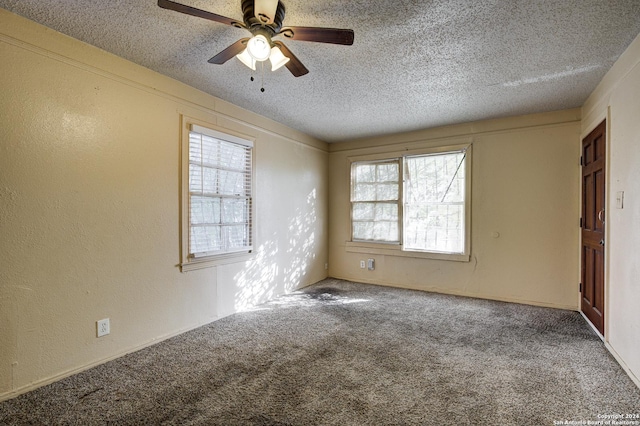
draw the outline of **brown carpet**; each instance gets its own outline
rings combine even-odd
[[[281,297],[250,311],[237,314],[0,404],[0,424],[93,425],[551,425],[556,421],[596,421],[599,415],[640,413],[640,392],[576,312],[387,288],[329,279],[296,293]]]

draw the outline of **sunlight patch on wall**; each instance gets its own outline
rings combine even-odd
[[[255,258],[246,262],[243,270],[234,277],[238,289],[234,299],[234,307],[236,311],[242,311],[256,304],[273,297],[277,294],[275,286],[279,272],[279,267],[275,260],[279,251],[276,240],[271,240],[259,246],[256,251],[257,254]]]
[[[317,190],[314,188],[307,196],[305,206],[296,209],[293,215],[289,221],[288,230],[288,237],[289,243],[286,252],[291,260],[291,264],[284,266],[285,294],[293,291],[299,287],[302,279],[308,271],[313,261],[316,257],[315,250],[316,245],[315,230],[317,216],[316,212],[317,204]]]
[[[252,260],[246,262],[243,269],[233,277],[237,288],[234,298],[234,307],[236,311],[244,311],[255,305],[270,299],[281,293],[289,293],[298,289],[313,266],[317,256],[316,252],[318,243],[316,236],[317,206],[317,192],[315,187],[307,196],[303,206],[296,208],[287,219],[286,232],[282,234],[274,233],[269,240],[259,245],[255,251],[256,255]],[[284,282],[284,288],[278,286],[278,282]]]

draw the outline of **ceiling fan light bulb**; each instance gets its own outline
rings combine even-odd
[[[275,46],[271,49],[271,53],[269,58],[272,66],[272,71],[275,71],[290,61],[290,58],[286,57],[282,52],[279,47]]]
[[[271,46],[269,41],[263,34],[258,34],[250,39],[247,44],[247,50],[252,57],[257,61],[264,61],[268,59],[271,53]]]
[[[248,51],[248,49],[245,49],[239,54],[235,56],[244,64],[251,69],[255,71],[256,69],[256,60],[252,57]]]

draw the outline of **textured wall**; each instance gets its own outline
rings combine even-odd
[[[572,309],[577,309],[578,278],[577,273],[579,182],[579,154],[580,110],[570,110],[560,112],[473,123],[380,138],[361,140],[331,145],[330,164],[330,275],[342,278],[441,292]],[[349,167],[348,157],[360,155],[458,143],[472,141],[471,262],[458,262],[349,252],[345,244],[350,238]],[[375,257],[377,265],[374,272],[359,268],[359,260]]]
[[[327,145],[276,123],[213,98],[187,86],[18,17],[0,9],[0,221],[0,398],[4,397],[200,325],[277,294],[318,281],[326,276],[327,246]],[[256,257],[250,261],[184,273],[179,273],[179,117],[181,113],[255,138],[256,196]],[[111,318],[111,335],[96,339],[95,320]]]
[[[637,251],[640,245],[640,130],[640,35],[619,59],[584,105],[582,131],[583,137],[606,117],[608,121],[608,146],[606,223],[605,252],[606,263],[605,282],[606,288],[605,337],[614,354],[630,372],[636,382],[640,387],[640,311],[637,304],[640,299],[640,258]],[[622,209],[616,208],[616,194],[624,190],[624,205]]]

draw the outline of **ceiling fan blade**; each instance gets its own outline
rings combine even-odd
[[[223,64],[235,56],[243,51],[246,47],[246,43],[248,42],[249,38],[244,38],[239,40],[216,55],[207,61],[210,63],[215,64]]]
[[[254,5],[254,9],[255,17],[261,22],[268,24],[272,24],[274,21],[279,1],[280,0],[255,0]]]
[[[290,72],[296,77],[302,76],[308,73],[309,71],[291,51],[281,42],[275,40],[274,44],[278,46],[284,55],[290,59],[285,65]]]
[[[282,29],[279,33],[288,38],[295,40],[316,42],[336,44],[347,45],[352,45],[354,41],[354,31],[350,29],[320,28],[318,27],[287,27]]]
[[[210,12],[188,6],[168,0],[158,0],[158,6],[162,8],[171,10],[194,16],[229,25],[242,28],[246,28],[244,24],[233,19]]]

